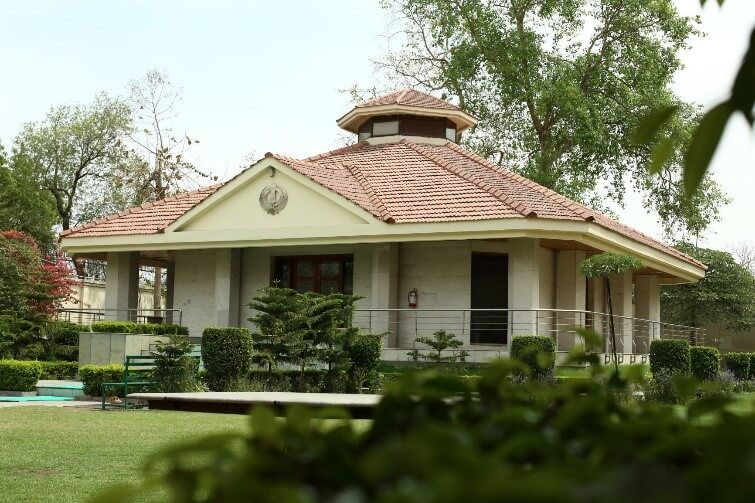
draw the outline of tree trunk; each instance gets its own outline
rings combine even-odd
[[[609,329],[611,337],[612,345],[612,358],[613,358],[616,371],[618,374],[618,365],[617,350],[615,328],[613,312],[612,305],[612,300],[610,286],[610,281],[608,277],[604,277],[604,282],[607,295],[609,316]]]

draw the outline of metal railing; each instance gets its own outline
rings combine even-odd
[[[603,337],[603,352],[610,353],[613,349],[610,335],[609,314],[580,310],[550,309],[355,309],[352,326],[374,333],[384,333],[384,344],[386,348],[410,349],[422,349],[423,345],[415,342],[417,337],[431,337],[436,330],[443,330],[454,334],[470,348],[495,350],[507,346],[512,336],[524,334],[549,335],[553,337],[558,351],[568,351],[581,339],[575,328],[590,328]],[[704,329],[615,315],[616,352],[621,353],[648,354],[651,340],[659,339],[684,338],[695,344],[706,343]]]
[[[182,325],[182,311],[179,309],[108,309],[104,308],[100,309],[90,308],[66,308],[57,310],[56,319],[66,321],[82,324],[89,324],[100,321],[132,321],[138,323],[170,323]]]

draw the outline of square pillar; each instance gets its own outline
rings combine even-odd
[[[399,250],[398,244],[393,243],[375,245],[372,249],[371,264],[371,309],[396,309],[398,305],[398,272]],[[398,318],[396,312],[374,311],[370,315],[370,330],[375,334],[391,332],[384,342],[385,347],[397,347],[397,340]]]
[[[539,272],[539,239],[518,238],[509,240],[508,289],[509,329],[510,338],[518,335],[537,334],[539,329],[538,320],[538,312],[533,310],[540,308],[540,296],[539,287],[540,283]]]
[[[175,317],[173,312],[166,310],[170,310],[174,308],[175,278],[175,262],[170,262],[166,268],[166,287],[165,310],[166,308],[165,319],[170,323],[177,323],[178,321],[177,317]]]
[[[586,252],[578,250],[561,250],[557,252],[556,265],[556,309],[581,312],[559,312],[555,313],[557,351],[568,351],[574,346],[576,335],[572,327],[585,327],[584,312],[586,308],[586,278],[579,271],[579,266],[586,257]]]
[[[138,309],[139,273],[139,252],[116,252],[107,254],[106,284],[105,297],[105,308],[109,310],[116,310],[112,316],[116,320],[135,321],[135,311],[128,311]]]
[[[215,270],[215,300],[216,322],[218,326],[239,326],[240,298],[240,280],[241,256],[240,249],[217,249],[216,253]]]
[[[626,318],[615,318],[615,325],[617,345],[617,352],[622,353],[633,353],[633,326],[632,317],[634,316],[633,309],[632,288],[633,284],[631,271],[623,274],[614,274],[609,276],[610,287],[612,299],[613,313],[617,317],[622,316]],[[610,333],[606,331],[607,336],[610,337]]]
[[[635,321],[636,324],[640,323],[644,326],[642,332],[645,339],[645,352],[649,352],[649,346],[652,341],[660,338],[660,320],[661,316],[660,303],[660,277],[657,275],[637,275],[635,281],[635,317],[641,320],[648,320],[646,321]]]
[[[590,313],[587,321],[590,328],[604,339],[608,333],[608,322],[606,314],[607,310],[604,283],[604,278],[598,277],[588,279],[587,286],[587,309]],[[604,342],[602,350],[607,351],[607,344]]]

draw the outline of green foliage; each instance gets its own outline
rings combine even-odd
[[[74,323],[63,321],[51,321],[42,326],[42,334],[45,339],[45,359],[51,361],[60,360],[74,362],[78,361],[79,337],[79,332],[87,332],[91,329],[86,325],[79,325]]]
[[[197,374],[199,362],[197,358],[190,356],[193,346],[186,335],[171,334],[167,343],[158,342],[156,349],[153,353],[155,365],[151,375],[151,381],[154,382],[155,391],[169,393],[193,391],[197,391]]]
[[[604,198],[595,192],[608,181],[608,198],[622,205],[628,179],[632,179],[647,208],[656,210],[668,233],[676,228],[700,230],[700,223],[716,219],[723,197],[718,186],[708,178],[703,199],[714,203],[700,207],[688,204],[679,185],[684,147],[689,143],[697,114],[694,105],[680,100],[669,88],[674,75],[681,66],[678,54],[697,31],[695,18],[680,15],[673,0],[610,2],[600,0],[568,1],[543,0],[498,2],[479,0],[452,2],[445,0],[386,0],[382,3],[395,12],[403,43],[399,51],[387,54],[381,64],[391,81],[407,82],[457,99],[460,107],[480,120],[464,141],[476,152],[574,200],[600,206]],[[648,111],[677,110],[677,114],[655,114],[654,122],[663,126],[652,132],[664,149],[637,143],[636,127]],[[663,176],[651,176],[643,167],[659,157]]]
[[[41,379],[75,379],[78,372],[79,366],[77,361],[43,361],[40,362],[42,369]]]
[[[0,358],[9,358],[27,360],[35,360],[43,357],[44,353],[44,347],[40,338],[38,324],[18,316],[0,314]]]
[[[40,363],[35,361],[0,360],[0,390],[5,391],[11,391],[28,392],[35,391],[37,383],[42,373],[42,367]]]
[[[91,324],[91,331],[105,333],[119,333],[148,334],[160,336],[165,335],[189,335],[188,327],[171,324],[138,323],[127,321],[99,321]]]
[[[414,342],[425,344],[433,350],[425,353],[417,349],[407,354],[416,361],[419,360],[429,361],[437,363],[460,362],[464,362],[469,353],[464,350],[460,350],[463,346],[463,341],[459,340],[454,334],[448,333],[444,330],[439,330],[433,333],[433,337],[417,337]],[[451,350],[451,354],[444,355],[443,352]]]
[[[690,372],[690,346],[688,341],[675,339],[665,339],[663,340],[652,340],[650,347],[650,365],[653,375],[663,370],[671,374],[679,373],[686,374]]]
[[[690,349],[690,369],[693,376],[699,381],[713,381],[719,378],[721,358],[719,350],[715,347],[693,346]]]
[[[737,263],[729,253],[710,249],[700,248],[687,243],[676,244],[678,249],[692,256],[705,264],[708,268],[705,277],[697,283],[663,286],[661,294],[662,319],[666,322],[697,327],[701,327],[710,323],[723,323],[728,329],[743,330],[755,326],[755,277],[744,267]]]
[[[751,352],[750,355],[749,377],[749,379],[755,381],[755,352]]]
[[[52,251],[54,247],[55,236],[53,230],[56,220],[56,213],[53,199],[49,193],[42,192],[29,172],[28,167],[23,165],[18,156],[14,156],[9,160],[1,143],[0,146],[0,231],[14,230],[23,232],[31,236],[40,246],[45,251]]]
[[[620,274],[642,268],[642,264],[637,258],[627,255],[623,255],[611,253],[602,253],[591,256],[580,263],[579,270],[581,274],[589,278],[604,278],[614,274]]]
[[[328,371],[323,379],[330,391],[337,389],[360,391],[365,384],[370,388],[376,388],[378,379],[375,371],[380,355],[380,337],[361,334],[357,330],[347,329],[353,316],[354,302],[359,298],[351,295],[335,294],[324,295],[313,293],[302,294],[289,288],[270,287],[261,289],[248,305],[256,312],[249,320],[255,324],[257,331],[254,335],[254,362],[273,371],[284,365],[294,365],[300,370],[299,390],[308,389],[305,374],[309,369],[327,367]]]
[[[285,421],[277,420],[272,411],[262,406],[253,411],[248,434],[218,433],[161,450],[148,459],[144,467],[146,483],[136,490],[104,495],[102,501],[116,502],[144,496],[147,491],[168,490],[175,502],[211,501],[306,502],[334,501],[421,502],[476,501],[558,501],[563,502],[654,501],[677,502],[721,500],[748,501],[755,497],[755,490],[749,482],[755,475],[748,446],[755,443],[755,415],[732,415],[721,408],[727,399],[695,400],[683,415],[677,408],[643,401],[626,401],[625,389],[636,382],[613,376],[603,381],[591,378],[570,380],[557,386],[536,380],[518,384],[514,376],[518,366],[504,359],[489,366],[478,381],[464,383],[428,372],[403,376],[381,400],[366,431],[359,431],[350,420],[324,428],[306,408],[289,408]],[[599,376],[604,370],[596,366],[593,370]]]
[[[246,376],[250,368],[253,349],[251,332],[245,328],[235,327],[208,327],[203,331],[201,352],[206,374],[205,379],[211,391],[231,391],[236,388],[240,380]]]
[[[110,202],[116,199],[115,194],[118,181],[113,176],[114,169],[130,156],[124,140],[131,129],[130,108],[119,99],[111,99],[102,92],[90,105],[63,106],[52,108],[43,121],[25,124],[14,142],[15,157],[28,168],[37,185],[53,196],[59,222],[65,230],[81,221],[80,217],[87,219],[112,213]],[[101,206],[101,211],[86,210],[88,206]]]
[[[380,364],[382,344],[380,335],[362,333],[355,329],[350,329],[344,336],[343,351],[348,361],[347,373],[348,385],[348,392],[361,392],[364,387],[374,390],[377,386],[378,377],[377,370]]]
[[[524,364],[529,371],[529,375],[532,379],[539,380],[549,379],[553,377],[553,372],[555,364],[555,343],[552,337],[547,336],[529,335],[517,335],[512,338],[510,350],[511,358]]]
[[[120,364],[110,364],[108,365],[85,365],[79,368],[79,376],[83,384],[83,391],[86,396],[98,397],[102,396],[101,384],[107,382],[123,382],[124,365]]]
[[[723,358],[723,367],[734,375],[737,380],[745,380],[749,379],[750,373],[750,366],[752,353],[726,353]]]

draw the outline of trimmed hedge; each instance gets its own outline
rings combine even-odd
[[[650,346],[650,362],[651,372],[655,374],[665,369],[668,373],[689,373],[691,369],[690,354],[690,347],[689,342],[685,340],[666,339],[664,340],[653,340]]]
[[[250,330],[239,327],[207,327],[203,332],[201,349],[205,372],[205,379],[211,391],[232,391],[249,372],[253,350],[252,334]]]
[[[719,378],[720,370],[720,364],[721,358],[719,350],[714,347],[698,346],[690,347],[690,368],[693,376],[699,381],[714,381]]]
[[[138,323],[127,321],[100,321],[92,324],[91,327],[92,332],[111,333],[147,334],[156,335],[189,335],[188,327],[172,324]]]
[[[0,390],[7,391],[29,392],[35,391],[37,383],[42,373],[42,365],[37,361],[0,360]]]
[[[728,353],[724,355],[723,363],[724,368],[732,373],[737,380],[747,380],[750,376],[750,362],[752,353]]]
[[[105,382],[118,382],[123,380],[124,365],[120,364],[110,364],[108,365],[88,365],[82,366],[79,370],[79,376],[83,383],[83,391],[85,395],[90,396],[97,397],[102,395],[101,384]]]
[[[43,361],[45,362],[40,362],[42,367],[42,372],[41,379],[75,379],[79,368],[78,362],[68,361]]]
[[[751,380],[755,380],[755,352],[750,352],[750,357],[749,378]]]
[[[555,343],[552,337],[548,336],[530,335],[519,335],[512,338],[510,352],[511,358],[523,363],[530,371],[530,376],[535,379],[546,379],[552,377],[555,364]]]
[[[343,350],[350,360],[350,364],[347,372],[349,384],[349,392],[354,392],[361,393],[364,387],[373,388],[377,386],[379,381],[377,370],[380,364],[382,344],[381,336],[372,334],[360,333],[355,331],[346,338],[343,346]]]

